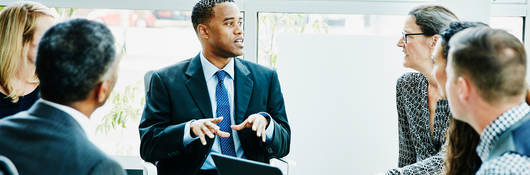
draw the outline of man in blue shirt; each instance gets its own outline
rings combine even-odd
[[[483,162],[476,174],[510,174],[517,175],[530,174],[530,143],[528,137],[530,133],[530,108],[524,100],[526,88],[526,55],[523,44],[515,37],[503,30],[487,28],[471,28],[458,33],[450,40],[450,47],[447,68],[447,79],[446,88],[450,106],[455,118],[471,125],[480,136],[480,141],[475,150]]]
[[[210,155],[212,152],[264,162],[268,162],[270,158],[279,158],[288,154],[290,145],[290,129],[287,119],[277,73],[271,69],[237,58],[243,54],[243,18],[239,9],[232,0],[201,0],[194,7],[192,13],[192,23],[202,46],[202,51],[195,57],[154,72],[151,78],[146,98],[146,104],[139,128],[141,140],[141,155],[144,160],[155,163],[159,174],[216,174],[216,168]]]

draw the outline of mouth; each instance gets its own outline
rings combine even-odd
[[[243,38],[239,38],[234,41],[235,45],[242,48],[244,45],[244,39]]]
[[[401,51],[404,53],[404,56],[408,56],[408,55],[405,51]]]

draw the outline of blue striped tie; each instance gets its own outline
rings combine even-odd
[[[224,70],[219,70],[216,74],[218,81],[216,88],[216,101],[217,105],[216,116],[219,117],[223,117],[222,121],[218,123],[221,131],[227,132],[231,134],[228,138],[223,138],[219,137],[221,149],[222,154],[232,156],[236,156],[234,143],[230,126],[231,125],[230,108],[229,100],[227,91],[224,85],[223,81],[227,74]]]

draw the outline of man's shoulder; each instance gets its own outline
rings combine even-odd
[[[513,153],[506,153],[501,156],[492,159],[485,162],[484,161],[476,175],[487,174],[504,174],[525,175],[530,174],[530,157]]]
[[[274,70],[265,66],[258,64],[254,62],[239,58],[236,58],[236,62],[238,62],[245,66],[250,72],[255,73],[262,73],[271,74],[275,71]],[[237,67],[237,64],[236,65]]]
[[[70,122],[63,123],[44,117],[31,115],[30,112],[23,112],[0,120],[0,136],[5,142],[0,142],[0,153],[8,157],[14,162],[17,167],[24,169],[20,172],[31,174],[38,172],[45,174],[60,174],[83,173],[93,171],[94,168],[107,164],[113,160],[104,153],[88,139],[81,129]],[[40,164],[36,164],[26,161],[30,158],[36,162],[43,162]],[[47,154],[33,154],[37,152]],[[26,149],[19,149],[23,147]]]
[[[161,76],[173,75],[176,73],[184,73],[188,67],[192,59],[193,58],[190,58],[183,60],[176,63],[162,68],[157,70],[152,71],[155,72]]]
[[[43,128],[38,127],[34,127],[46,122],[46,120],[42,118],[36,116],[30,115],[28,111],[24,111],[13,115],[0,119],[0,135],[5,134],[11,135],[13,131],[14,132],[18,131],[29,132],[27,128],[34,128],[31,130],[38,130]]]

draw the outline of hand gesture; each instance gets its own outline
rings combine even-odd
[[[231,128],[238,131],[243,129],[246,128],[252,128],[252,130],[256,132],[257,137],[261,137],[263,142],[267,141],[266,140],[266,126],[267,128],[269,122],[268,121],[265,117],[260,114],[254,114],[252,115],[251,115],[244,121],[238,125],[232,125]]]
[[[202,145],[206,145],[207,143],[205,137],[206,134],[209,138],[214,139],[216,134],[220,137],[229,137],[231,133],[225,132],[220,130],[220,127],[216,124],[223,120],[223,117],[217,117],[219,118],[202,119],[194,121],[190,124],[190,129],[194,135],[199,137],[202,144]]]

